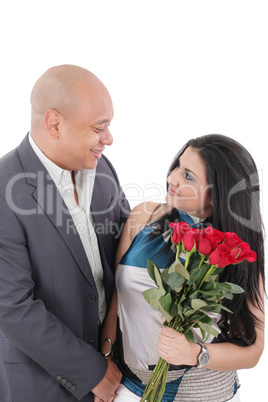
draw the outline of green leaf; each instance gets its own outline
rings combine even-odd
[[[223,294],[222,291],[218,290],[209,290],[207,291],[199,290],[199,293],[204,296],[220,296],[220,298]]]
[[[244,292],[244,289],[243,289],[238,285],[232,283],[228,283],[227,281],[227,284],[231,286],[231,293],[235,294],[239,294]]]
[[[196,310],[190,309],[184,312],[184,314],[185,317],[188,317],[192,315],[196,312]]]
[[[213,335],[215,337],[217,337],[219,333],[218,332],[217,330],[210,325],[202,322],[200,321],[197,322],[199,326],[202,331],[203,340],[205,341],[210,337],[208,336]],[[203,336],[204,334],[205,336],[205,337]]]
[[[169,270],[169,268],[167,268],[163,270],[161,274],[162,283],[164,288],[166,292],[166,293],[170,293],[171,291],[171,290],[170,286],[165,283],[164,278],[167,274],[168,276]]]
[[[154,271],[154,267],[156,266],[152,261],[147,259],[147,270],[149,275],[153,280],[156,284],[156,280]]]
[[[188,280],[190,279],[190,275],[186,268],[183,265],[180,261],[181,260],[176,260],[171,266],[169,269],[170,274],[171,273],[175,273],[174,272],[178,274],[179,275],[183,276],[186,280]]]
[[[162,308],[168,313],[170,313],[171,308],[173,303],[172,300],[172,298],[170,294],[166,294],[168,295],[162,296],[159,300],[159,302]]]
[[[221,310],[221,306],[222,307],[220,304],[216,304],[214,305],[209,305],[206,307],[202,307],[204,308],[201,310],[206,311],[213,313],[215,313],[219,314]]]
[[[191,302],[191,306],[193,310],[200,310],[202,307],[207,306],[207,303],[204,301],[200,299],[193,299]]]
[[[217,289],[221,290],[221,291],[230,293],[231,289],[231,287],[229,283],[217,283]]]
[[[216,301],[221,299],[223,297],[218,298],[220,297],[213,296],[211,297],[207,297],[206,300],[210,302],[216,302]]]
[[[191,299],[196,299],[198,296],[199,292],[197,290],[195,291],[191,292],[193,293],[188,293],[188,298]]]
[[[172,305],[170,312],[170,314],[174,317],[178,314],[178,310],[176,302]]]
[[[187,282],[190,284],[195,284],[198,286],[201,280],[204,276],[210,266],[211,265],[206,263],[199,267],[198,267],[194,269],[190,272],[190,280]]]
[[[198,324],[200,328],[202,333],[203,341],[207,341],[207,340],[209,337],[211,332],[210,329],[211,331],[211,326],[207,324],[203,323],[199,321]]]
[[[177,304],[177,313],[182,319],[183,317],[182,310],[182,306],[179,304]]]
[[[174,318],[177,314],[178,315],[182,318],[183,318],[182,309],[182,307],[178,298],[177,298],[173,304],[170,311],[170,313]]]
[[[154,266],[154,272],[156,283],[159,287],[159,289],[163,292],[164,292],[163,294],[167,293],[166,292],[163,286],[161,275],[159,268],[155,265]]]
[[[162,281],[163,279],[169,272],[169,268],[168,267],[166,268],[162,271],[161,275]]]
[[[172,304],[172,299],[170,294],[163,296],[158,300],[159,310],[168,322],[170,322],[173,317],[172,316],[170,313],[170,311]]]
[[[210,282],[204,282],[201,288],[200,287],[200,291],[210,291],[214,289],[214,282],[212,281],[208,281]]]
[[[234,313],[232,311],[225,306],[224,305],[220,305],[221,309],[222,309],[230,313]]]
[[[189,330],[184,334],[187,339],[191,342],[194,342],[194,336],[192,331],[190,330]]]
[[[190,272],[190,280],[187,282],[190,284],[196,283],[200,281],[203,276],[202,272],[199,267],[194,269]]]
[[[204,331],[197,323],[197,328],[198,326],[201,332],[202,338],[203,341],[206,337],[206,331]]]
[[[179,275],[175,272],[171,273],[170,273],[163,278],[163,281],[168,285],[174,290],[177,292],[179,292],[182,288],[184,284],[185,280],[183,276]]]
[[[192,254],[191,256],[189,265],[188,270],[191,271],[196,268],[199,267],[199,266],[201,259],[200,255],[196,253]]]
[[[156,299],[154,300],[153,300],[150,302],[150,306],[155,309],[159,311],[161,311],[160,307],[161,307],[159,303],[159,300],[161,299]]]
[[[211,325],[213,324],[213,320],[208,315],[204,314],[205,315],[201,316],[198,318],[198,322],[201,321],[199,322],[205,323]]]
[[[219,332],[213,327],[212,326],[210,331],[213,336],[217,338],[220,332]]]
[[[229,300],[232,300],[233,298],[233,294],[231,293],[226,293],[228,292],[224,293],[224,296],[223,297]]]
[[[185,293],[183,293],[180,298],[179,301],[180,304],[184,303],[183,302],[186,298],[187,297],[183,294]]]
[[[143,295],[145,299],[148,303],[151,303],[152,301],[159,300],[161,296],[163,296],[165,294],[161,289],[157,288],[151,288],[149,289],[144,291],[143,294]]]
[[[243,293],[244,291],[241,287],[235,284],[226,282],[224,283],[217,283],[217,288],[223,291],[224,292],[230,293],[237,294]]]

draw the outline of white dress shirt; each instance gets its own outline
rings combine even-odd
[[[95,178],[96,169],[75,172],[75,185],[78,198],[78,204],[76,203],[74,193],[74,186],[72,181],[71,172],[62,169],[45,156],[29,134],[29,141],[34,151],[50,175],[61,195],[72,217],[75,227],[69,226],[67,230],[76,230],[78,232],[90,265],[99,295],[99,322],[102,323],[106,313],[106,308],[105,293],[103,281],[103,271],[96,234],[93,225],[93,219],[90,212],[90,208]]]

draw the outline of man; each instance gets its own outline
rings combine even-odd
[[[109,93],[103,84],[94,74],[78,66],[64,65],[51,68],[40,77],[34,86],[31,96],[32,115],[30,132],[18,147],[0,160],[0,402],[42,402],[93,401],[95,394],[97,400],[112,401],[120,382],[121,373],[113,362],[106,360],[98,351],[99,330],[108,308],[114,285],[113,264],[120,233],[129,212],[129,206],[120,187],[117,176],[111,164],[102,154],[106,145],[111,145],[113,140],[109,128],[113,115],[113,107]]]

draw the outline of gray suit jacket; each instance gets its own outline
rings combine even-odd
[[[98,353],[98,295],[90,267],[80,239],[68,210],[50,176],[33,151],[26,137],[18,148],[14,150],[0,160],[0,402],[43,402],[92,401],[94,396],[88,392],[104,377],[107,367],[107,360]],[[129,212],[129,206],[120,187],[117,176],[112,166],[106,158],[102,157],[98,163],[92,201],[92,208],[103,267],[107,307],[111,298],[114,284],[113,265],[120,232]]]

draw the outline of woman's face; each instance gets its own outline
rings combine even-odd
[[[169,185],[166,200],[168,206],[178,209],[192,215],[199,217],[207,217],[212,216],[212,199],[210,195],[209,187],[206,176],[205,165],[196,148],[188,147],[180,157],[176,168],[172,171],[167,180]]]

